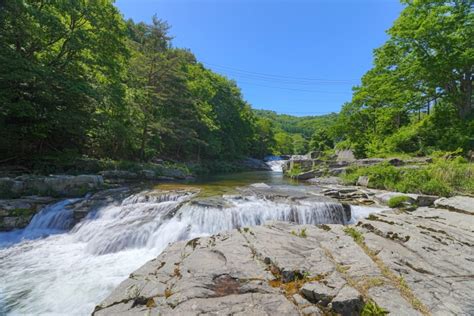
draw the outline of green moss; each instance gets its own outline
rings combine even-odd
[[[403,206],[405,206],[403,205],[411,199],[409,197],[400,195],[401,196],[395,196],[389,199],[388,202],[388,206],[391,208],[395,208]]]

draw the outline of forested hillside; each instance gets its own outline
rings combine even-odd
[[[261,156],[269,152],[266,137],[250,107],[244,100],[239,89],[234,82],[203,67],[190,51],[173,47],[169,33],[169,25],[154,16],[151,24],[126,21],[111,1],[13,1],[1,2],[0,19],[0,161],[5,162],[26,163],[49,156],[107,158],[146,161],[156,158],[167,158],[180,160],[231,159],[245,155]]]
[[[338,115],[334,113],[318,116],[304,116],[300,117],[283,114],[278,114],[274,111],[262,110],[254,110],[255,115],[260,119],[259,124],[271,127],[273,138],[273,142],[267,142],[271,151],[275,154],[304,154],[314,149],[320,149],[324,150],[333,148],[333,140],[329,137],[328,130],[334,127]],[[320,139],[324,136],[324,140]]]

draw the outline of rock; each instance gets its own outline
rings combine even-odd
[[[268,171],[272,169],[262,160],[257,159],[253,158],[244,158],[240,163],[241,166],[246,169],[255,170],[263,170]]]
[[[34,215],[41,209],[47,205],[52,203],[56,200],[54,198],[33,196],[17,199],[0,200],[0,231],[8,231],[16,229],[25,228],[29,223]]]
[[[445,198],[441,198],[435,201],[434,203],[436,207],[444,208],[449,210],[454,211],[470,214],[474,214],[474,198],[465,196],[453,196],[455,197]]]
[[[346,173],[347,167],[342,167],[338,168],[335,168],[329,169],[328,173],[330,174],[328,175],[334,176],[338,176]]]
[[[317,177],[309,179],[307,181],[314,184],[320,184],[329,185],[342,184],[342,180],[338,177],[333,177],[333,176],[331,177]]]
[[[325,314],[316,306],[309,306],[302,309],[301,310],[302,315],[307,316],[321,316]]]
[[[328,305],[336,294],[338,294],[336,290],[318,282],[311,282],[306,284],[302,287],[300,291],[301,295],[309,301],[315,304],[319,304],[324,306]]]
[[[255,184],[251,184],[250,186],[258,189],[269,189],[272,187],[264,183],[253,183]]]
[[[324,173],[320,171],[311,170],[313,171],[304,172],[294,175],[291,176],[292,179],[301,180],[307,180],[315,177],[320,176]]]
[[[359,176],[358,180],[357,181],[356,185],[361,186],[368,187],[370,178],[367,176]]]
[[[312,159],[316,159],[320,157],[322,154],[322,152],[320,151],[313,151],[309,153],[308,152],[308,157]]]
[[[348,149],[344,150],[342,150],[336,151],[337,158],[336,159],[337,161],[341,161],[354,162],[356,159],[354,154],[352,150]]]
[[[378,164],[382,163],[386,161],[386,159],[382,158],[367,158],[363,159],[359,159],[356,161],[355,162],[356,165],[361,166],[369,166]]]
[[[333,311],[344,316],[357,316],[361,313],[364,303],[361,294],[356,290],[350,286],[346,284],[339,292],[336,297],[332,300],[331,305]]]
[[[96,175],[80,175],[76,176],[60,175],[55,175],[46,177],[36,176],[21,176],[14,179],[8,178],[0,178],[0,197],[16,197],[28,195],[58,196],[67,197],[81,196],[90,191],[96,190],[102,187],[103,183],[103,177]]]
[[[388,205],[389,200],[394,197],[403,196],[407,198],[406,203],[411,204],[415,204],[418,206],[431,206],[438,197],[429,195],[418,194],[414,194],[395,192],[386,192],[374,195],[374,199],[380,203],[386,205]]]
[[[397,158],[391,158],[387,160],[388,163],[393,166],[402,166],[406,163],[402,160]]]

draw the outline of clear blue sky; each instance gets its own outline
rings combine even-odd
[[[397,0],[202,0],[117,0],[116,4],[127,19],[149,22],[154,13],[172,26],[170,33],[174,36],[173,45],[182,48],[189,48],[207,67],[236,81],[241,88],[245,99],[255,108],[272,110],[293,115],[315,115],[339,111],[343,103],[351,99],[351,87],[359,83],[360,77],[371,67],[373,49],[380,46],[387,38],[385,31],[390,27],[403,8]]]

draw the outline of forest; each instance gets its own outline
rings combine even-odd
[[[71,159],[78,157],[146,162],[161,159],[180,161],[230,161],[247,156],[262,158],[270,154],[302,154],[315,150],[353,149],[358,157],[405,155],[428,155],[442,151],[454,151],[466,155],[474,148],[473,89],[474,63],[474,17],[472,0],[443,1],[439,0],[402,0],[405,9],[387,32],[389,40],[374,51],[373,67],[362,77],[360,85],[353,87],[353,99],[342,106],[341,112],[323,116],[301,117],[279,115],[272,111],[254,110],[245,100],[236,82],[204,67],[189,50],[173,47],[169,25],[154,15],[150,24],[125,19],[111,1],[67,1],[13,0],[0,3],[0,163],[28,164],[48,157]]]

